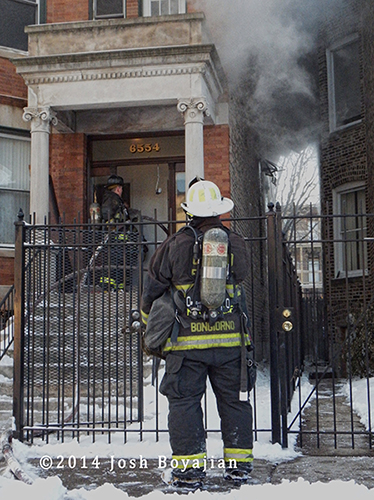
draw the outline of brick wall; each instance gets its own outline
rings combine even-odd
[[[78,21],[84,21],[89,19],[89,0],[47,0],[47,23],[69,22]]]
[[[187,0],[187,9],[186,9],[188,13],[196,12],[200,12],[202,9],[198,7],[196,0]]]
[[[14,282],[14,259],[10,257],[0,257],[0,285],[12,285]]]
[[[363,51],[365,55],[363,59],[363,72],[365,84],[365,101],[366,105],[365,114],[366,136],[367,158],[368,193],[367,200],[367,209],[368,213],[374,213],[374,196],[372,196],[374,185],[374,41],[373,37],[374,15],[374,2],[367,1],[362,19],[363,19]],[[370,261],[374,263],[374,246],[369,244],[368,251]],[[374,218],[368,222],[368,234],[374,235]],[[370,278],[371,288],[374,289],[374,273],[370,273]]]
[[[367,180],[367,158],[365,120],[365,99],[362,100],[362,111],[363,121],[359,124],[330,134],[329,127],[329,114],[327,69],[326,50],[333,44],[354,33],[361,33],[360,19],[362,2],[357,0],[350,0],[342,4],[339,13],[335,12],[332,19],[327,19],[325,25],[321,31],[319,55],[319,78],[321,129],[321,186],[322,204],[324,210],[328,201],[329,213],[332,213],[332,190],[348,182]],[[362,95],[365,95],[365,82],[362,76]],[[362,63],[364,55],[362,51],[361,56]]]
[[[26,98],[27,100],[27,88],[22,77],[16,73],[16,70],[14,66],[8,59],[0,57],[0,103],[22,108],[27,105]]]
[[[229,152],[229,129],[228,125],[222,125],[218,126],[204,126],[204,174],[206,179],[216,183],[220,189],[222,196],[231,197],[230,189]]]
[[[79,211],[81,214],[81,221],[86,221],[86,199],[87,185],[86,162],[86,138],[84,134],[51,134],[50,139],[50,173],[52,177],[61,218],[65,213],[65,221],[71,224],[77,217]]]
[[[234,217],[255,217],[263,214],[264,210],[261,191],[258,164],[258,160],[255,153],[257,149],[253,132],[249,127],[243,104],[247,90],[245,85],[238,85],[237,89],[233,89],[230,101],[230,173],[232,198],[235,204]],[[263,239],[265,235],[264,223],[257,219],[236,223],[234,229],[249,238],[248,249],[250,256],[250,262],[249,277],[245,285],[253,335],[256,347],[256,359],[269,359],[269,340],[266,259],[266,245]]]
[[[13,64],[6,58],[0,57],[0,105],[5,105],[23,109],[27,104],[27,88],[22,77],[16,73],[16,70]],[[14,281],[14,259],[11,257],[0,257],[0,285],[11,285]],[[1,125],[8,126],[7,122],[0,124]]]
[[[366,185],[366,213],[372,213],[374,208],[374,199],[372,195],[374,184],[373,168],[374,164],[374,70],[373,63],[374,59],[373,32],[374,8],[371,0],[346,0],[332,18],[326,20],[321,33],[319,55],[319,78],[321,129],[320,156],[321,160],[321,189],[322,213],[332,214],[334,210],[333,203],[333,190],[347,183],[362,180]],[[327,69],[326,49],[335,43],[354,33],[359,34],[360,49],[362,109],[361,111],[362,119],[361,123],[330,133],[329,128],[328,79]],[[361,309],[364,300],[363,293],[365,288],[365,297],[368,303],[373,292],[374,280],[372,274],[374,251],[369,244],[367,266],[370,271],[364,286],[362,278],[349,278],[348,283],[343,279],[335,279],[335,250],[333,246],[324,254],[324,294],[330,301],[330,334],[335,343],[341,343],[341,332],[344,332],[347,324],[347,303],[352,311]],[[333,238],[334,232],[333,223],[331,219],[328,224],[324,223],[324,236],[329,239]],[[374,221],[370,219],[368,223],[368,235],[374,235]]]
[[[137,0],[127,0],[126,9],[126,16],[127,18],[138,17],[139,15],[139,1]]]

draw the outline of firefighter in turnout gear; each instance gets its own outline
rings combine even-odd
[[[199,487],[205,475],[206,463],[206,443],[201,400],[205,392],[207,376],[213,389],[220,418],[224,452],[222,466],[225,470],[225,478],[237,481],[246,481],[252,469],[253,456],[252,409],[249,399],[249,392],[253,386],[255,369],[252,359],[252,348],[242,284],[250,266],[244,239],[236,233],[224,227],[219,216],[233,209],[233,201],[222,197],[219,189],[212,181],[198,180],[190,184],[186,203],[181,204],[188,217],[187,225],[163,242],[151,259],[142,297],[142,318],[145,325],[154,301],[170,289],[175,303],[177,326],[162,348],[165,356],[165,373],[160,386],[160,392],[168,398],[169,406],[168,424],[173,463],[179,464],[172,472],[174,486]],[[219,280],[226,290],[218,305],[216,291],[220,288]],[[203,302],[200,291],[203,282],[205,289]]]
[[[106,184],[101,207],[101,211],[104,222],[125,222],[129,217],[127,209],[122,199],[122,195],[124,183],[123,178],[113,173],[108,179]]]
[[[122,290],[126,287],[129,289],[137,283],[137,271],[140,242],[140,236],[135,224],[141,221],[141,216],[140,211],[131,208],[123,201],[122,196],[124,184],[123,178],[113,173],[108,179],[103,196],[101,208],[102,217],[104,223],[108,224],[105,239],[106,245],[101,257],[102,261],[103,274],[100,278],[100,286],[107,290]],[[142,256],[144,257],[148,249],[146,245],[141,245]]]

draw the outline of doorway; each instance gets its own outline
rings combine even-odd
[[[94,192],[99,203],[108,175],[115,174],[119,175],[124,179],[125,187],[123,197],[130,207],[140,211],[143,217],[155,219],[160,222],[168,223],[169,234],[175,232],[185,220],[185,215],[180,205],[185,197],[185,156],[184,135],[179,133],[167,134],[147,137],[143,136],[130,137],[112,136],[93,136],[89,138],[90,178],[88,197],[88,205],[94,201]],[[145,234],[145,238],[154,236]],[[144,230],[150,231],[149,227]]]

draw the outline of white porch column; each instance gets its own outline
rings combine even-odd
[[[185,135],[185,164],[186,186],[186,194],[188,189],[188,184],[194,176],[204,177],[204,148],[203,131],[204,115],[208,115],[207,103],[204,97],[200,98],[179,99],[178,106],[178,110],[184,115]]]
[[[51,124],[57,125],[57,119],[50,107],[42,107],[38,108],[28,107],[24,109],[23,120],[31,122],[31,161],[30,184],[30,211],[31,215],[36,214],[35,222],[43,225],[45,216],[47,216],[49,211],[49,137]]]

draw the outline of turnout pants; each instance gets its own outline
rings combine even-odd
[[[212,386],[221,422],[221,429],[224,448],[224,456],[226,468],[230,468],[234,462],[237,468],[251,471],[253,458],[252,453],[253,442],[252,427],[252,409],[250,401],[239,401],[241,356],[239,347],[219,347],[207,349],[173,352],[167,354],[165,373],[160,386],[160,392],[168,397],[169,407],[169,414],[168,418],[170,441],[173,458],[179,461],[178,469],[186,469],[186,460],[190,460],[187,468],[196,469],[197,460],[203,465],[203,460],[206,456],[206,441],[201,403],[206,387],[206,381],[208,376]]]

